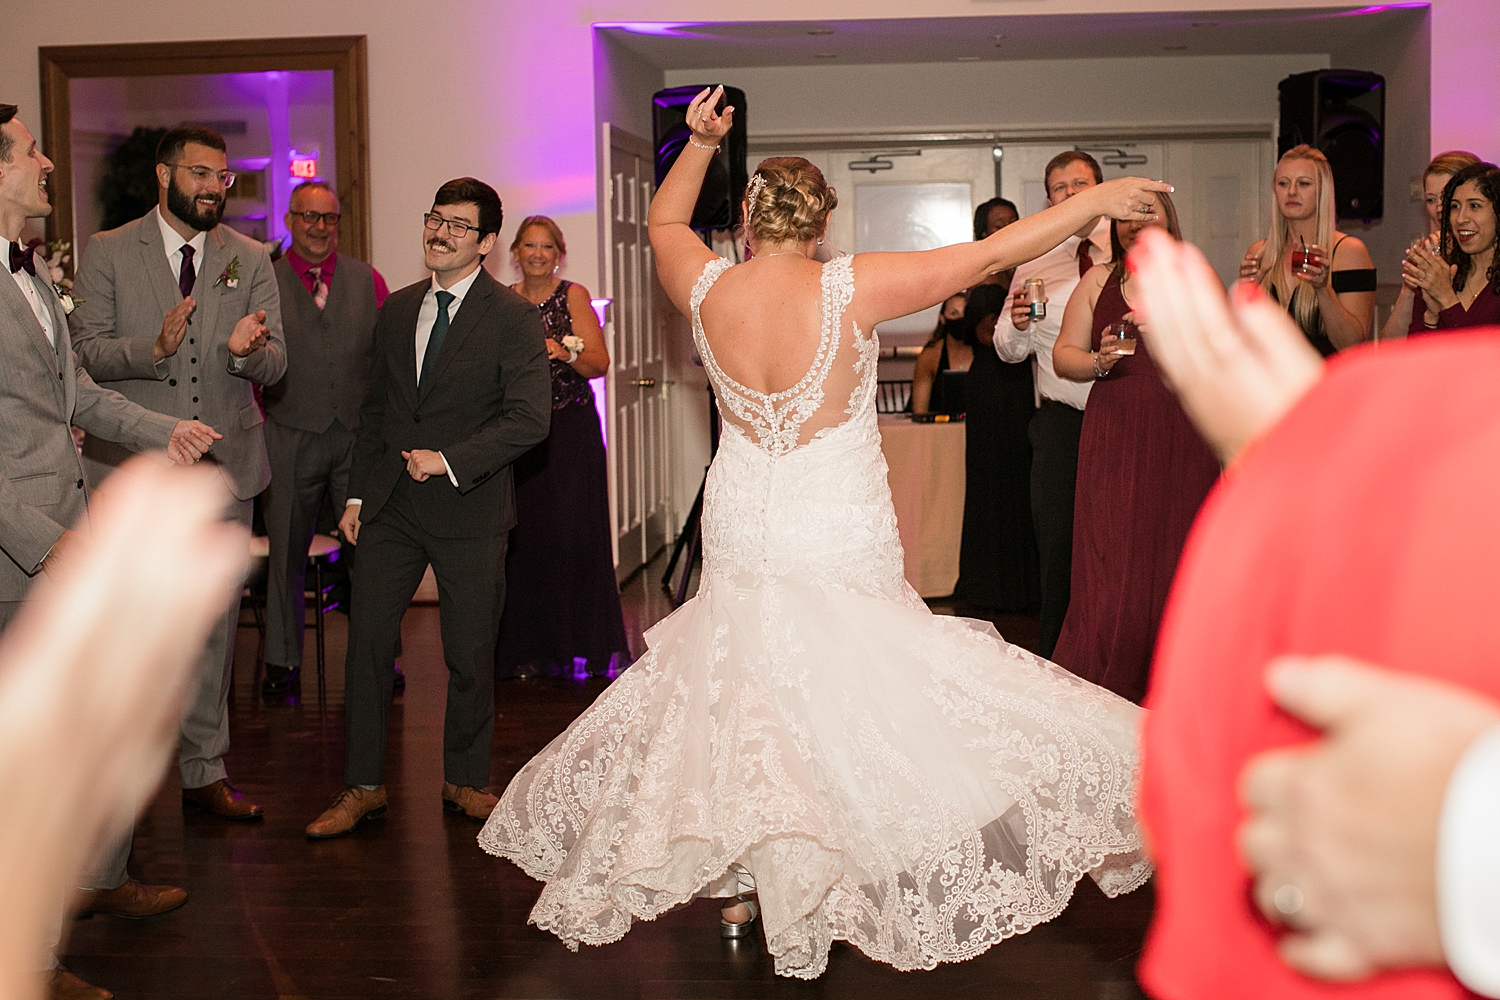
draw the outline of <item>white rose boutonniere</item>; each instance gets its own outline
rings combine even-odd
[[[569,352],[568,364],[573,364],[585,347],[585,343],[583,339],[577,335],[569,334],[561,338],[560,343],[563,348]]]
[[[55,240],[47,243],[45,263],[49,279],[66,315],[71,315],[84,300],[73,295],[73,280],[66,276],[64,268],[69,262],[71,245],[69,241]]]
[[[236,255],[223,270],[215,283],[216,286],[221,285],[231,290],[239,288],[239,262]]]

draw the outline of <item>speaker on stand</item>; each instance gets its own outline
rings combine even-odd
[[[1280,118],[1278,157],[1294,146],[1306,143],[1319,149],[1327,157],[1334,176],[1337,219],[1371,222],[1383,217],[1385,82],[1380,74],[1355,70],[1330,69],[1296,74],[1279,82]]]
[[[718,111],[727,105],[735,108],[731,129],[708,167],[690,224],[710,246],[712,232],[733,229],[741,223],[741,205],[748,180],[747,157],[747,114],[745,93],[738,88],[726,86]],[[659,187],[692,134],[685,121],[688,105],[707,84],[663,89],[652,96],[655,183]],[[675,605],[683,604],[693,570],[701,558],[702,542],[701,521],[708,468],[671,555],[661,582],[664,589]],[[711,459],[717,452],[720,433],[720,418],[711,385],[709,391]],[[680,571],[680,576],[674,584],[673,576]]]

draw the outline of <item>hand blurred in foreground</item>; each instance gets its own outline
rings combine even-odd
[[[1241,856],[1255,875],[1255,899],[1264,915],[1293,929],[1279,944],[1280,954],[1289,965],[1313,977],[1334,980],[1360,979],[1383,969],[1444,965],[1435,877],[1439,821],[1449,777],[1471,742],[1500,721],[1500,705],[1455,685],[1373,667],[1342,656],[1285,657],[1273,662],[1267,672],[1267,687],[1280,707],[1326,733],[1318,742],[1264,753],[1248,762],[1241,776],[1241,797],[1249,812],[1238,835]]]
[[[1219,281],[1200,251],[1189,243],[1173,241],[1166,233],[1150,229],[1141,232],[1129,255],[1127,264],[1140,283],[1137,310],[1150,325],[1146,337],[1152,356],[1165,373],[1191,419],[1227,466],[1249,442],[1268,431],[1322,375],[1322,361],[1287,315],[1252,282],[1237,283],[1232,308]]]
[[[225,612],[246,567],[246,531],[220,519],[228,497],[216,472],[165,467],[158,458],[135,458],[106,482],[92,511],[92,528],[70,542],[69,561],[75,571],[39,582],[26,607],[0,639],[0,884],[6,888],[7,905],[0,909],[0,996],[33,998],[41,990],[35,962],[88,850],[128,829],[159,782],[176,743],[178,723],[191,672],[212,624]],[[173,510],[173,518],[161,519],[162,508]]]

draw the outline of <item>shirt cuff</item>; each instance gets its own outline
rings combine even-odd
[[[1495,850],[1496,831],[1500,829],[1500,726],[1494,726],[1473,742],[1448,781],[1438,831],[1437,870],[1437,897],[1442,945],[1450,969],[1465,986],[1481,996],[1500,999],[1500,853]]]
[[[231,354],[229,357],[229,371],[237,373],[243,371],[248,361],[248,356],[244,357],[238,357]]]
[[[447,476],[454,488],[459,488],[459,483],[452,469],[443,453],[440,450],[439,455],[443,460]]]
[[[353,498],[346,500],[346,506],[362,506],[362,499],[358,498]]]

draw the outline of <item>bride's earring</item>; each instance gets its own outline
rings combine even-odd
[[[820,237],[817,241],[817,245],[819,245],[820,246],[824,244],[824,240]]]

